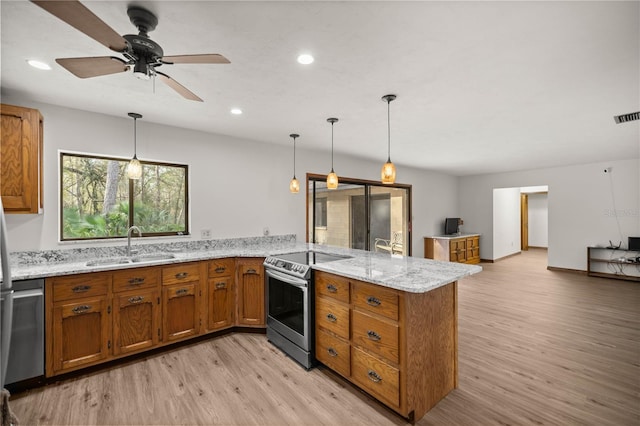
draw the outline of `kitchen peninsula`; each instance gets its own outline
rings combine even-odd
[[[416,421],[457,385],[457,280],[480,271],[481,267],[295,242],[295,236],[144,245],[136,245],[142,262],[126,262],[122,257],[122,247],[82,249],[13,254],[15,279],[46,278],[47,377],[53,376],[208,333],[240,327],[264,328],[264,281],[261,261],[266,255],[308,250],[348,256],[344,260],[315,265],[317,306],[334,307],[351,318],[346,335],[337,333],[316,316],[317,356],[320,361],[406,418]],[[346,297],[337,298],[323,291],[323,285],[337,285]],[[68,337],[78,335],[92,343],[77,342],[71,347],[63,347]],[[359,338],[356,331],[363,327],[367,340]],[[149,321],[134,321],[144,315]],[[373,306],[367,300],[381,301]],[[159,252],[172,256],[154,256]]]

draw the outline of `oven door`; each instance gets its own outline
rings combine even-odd
[[[309,310],[310,298],[308,281],[265,268],[265,274],[267,290],[267,327],[272,329],[306,351],[310,351],[310,325]]]

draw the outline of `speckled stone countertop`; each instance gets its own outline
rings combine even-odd
[[[458,234],[448,234],[429,236],[425,236],[425,238],[442,239],[456,239],[460,238],[469,237],[479,236],[482,234],[474,233],[462,233]]]
[[[132,248],[138,250],[138,254],[171,253],[175,258],[146,262],[87,266],[87,262],[116,258],[125,259],[124,246],[77,249],[11,253],[12,279],[17,280],[38,278],[178,263],[229,257],[259,257],[310,250],[347,256],[345,259],[314,265],[314,269],[332,273],[408,292],[422,293],[479,272],[483,269],[476,265],[470,265],[379,253],[321,245],[296,242],[295,235],[231,239],[223,240],[205,240],[182,243],[154,244],[134,244]]]

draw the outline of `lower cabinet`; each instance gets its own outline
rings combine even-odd
[[[408,293],[324,272],[317,271],[315,277],[316,313],[316,358],[321,362],[406,418],[416,421],[457,386],[457,283],[453,282],[426,293]]]
[[[51,377],[189,338],[238,325],[257,327],[265,327],[263,258],[240,259],[230,258],[162,266],[146,267],[46,278],[45,283],[45,312],[46,376]]]
[[[238,313],[237,324],[247,326],[263,326],[266,324],[265,313],[265,291],[264,270],[263,265],[264,259],[255,259],[248,258],[244,259],[239,259],[237,263],[237,273],[238,277],[237,286],[237,297]]]
[[[467,236],[453,237],[448,236],[434,237],[424,237],[424,257],[431,259],[471,264],[476,264],[480,263],[480,236],[476,234],[465,235]]]

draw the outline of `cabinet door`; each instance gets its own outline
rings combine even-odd
[[[468,263],[479,263],[480,257],[479,236],[467,238],[466,244],[467,252],[466,259]]]
[[[461,239],[450,240],[450,262],[459,262],[463,263],[466,262],[466,239]]]
[[[55,372],[59,372],[81,366],[95,363],[108,358],[110,351],[110,307],[106,296],[90,298],[59,303],[54,305],[52,318],[53,324],[53,368]]]
[[[1,116],[0,151],[0,190],[5,211],[9,213],[38,213],[42,205],[41,193],[42,141],[42,117],[37,110],[2,104],[0,108]]]
[[[192,281],[181,284],[167,285],[162,287],[162,311],[163,337],[165,342],[176,340],[197,335],[199,328],[198,281]]]
[[[159,292],[153,288],[123,293],[115,294],[113,303],[114,309],[113,334],[114,346],[114,354],[118,355],[152,347],[158,344],[160,336],[160,301]]]
[[[237,283],[238,299],[238,324],[242,325],[265,326],[265,312],[264,277],[262,261],[240,261],[238,264],[238,279]]]
[[[232,326],[234,322],[235,292],[233,286],[233,280],[231,276],[209,279],[207,285],[207,331],[211,331]]]

